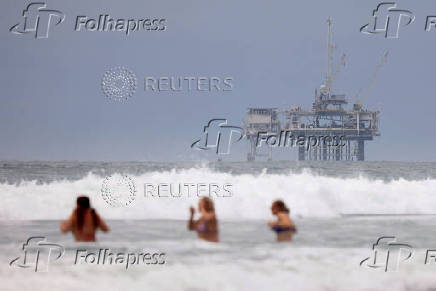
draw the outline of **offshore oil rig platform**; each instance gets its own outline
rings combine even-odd
[[[247,161],[254,161],[257,156],[267,156],[268,160],[272,160],[272,146],[267,146],[267,153],[260,153],[259,140],[260,135],[282,136],[283,132],[296,137],[303,137],[304,144],[298,144],[298,160],[354,160],[361,161],[365,160],[365,141],[370,141],[376,136],[380,136],[379,125],[379,111],[375,111],[364,109],[363,103],[373,85],[376,78],[387,57],[386,52],[377,68],[369,85],[361,99],[357,96],[356,101],[350,110],[344,109],[348,102],[344,94],[333,94],[331,89],[336,76],[345,65],[346,54],[343,54],[335,71],[332,70],[333,52],[335,47],[332,43],[332,20],[328,18],[327,51],[327,71],[324,85],[320,85],[320,91],[316,90],[312,110],[306,110],[296,106],[285,110],[279,110],[275,108],[248,108],[247,117],[243,120],[245,134],[250,144],[250,150],[247,156]],[[325,141],[325,137],[341,137],[341,145],[334,145],[322,142],[316,146],[307,146],[311,136]]]

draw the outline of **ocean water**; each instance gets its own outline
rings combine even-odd
[[[197,203],[197,195],[175,197],[144,197],[144,185],[165,183],[176,186],[187,183],[198,184],[202,183],[222,185],[231,184],[232,197],[214,197],[218,216],[222,219],[231,220],[250,219],[270,219],[270,204],[274,199],[281,198],[290,206],[293,217],[336,217],[353,214],[436,214],[436,163],[357,162],[317,162],[229,163],[138,163],[134,162],[116,163],[86,162],[0,162],[0,192],[2,196],[0,207],[0,219],[23,219],[27,220],[64,219],[75,205],[75,198],[79,192],[90,196],[93,204],[103,216],[109,219],[186,219],[188,206]],[[128,175],[135,184],[137,198],[126,208],[109,208],[101,194],[102,185],[106,177],[111,175]]]
[[[234,163],[141,163],[137,162],[115,163],[85,162],[9,162],[0,162],[0,190],[2,201],[0,208],[0,274],[2,290],[80,290],[88,289],[121,290],[127,289],[196,291],[201,290],[436,290],[436,262],[424,259],[427,251],[436,249],[436,163],[366,162],[362,163],[312,162]],[[220,222],[220,243],[216,244],[199,241],[195,234],[186,230],[189,206],[197,203],[199,197],[144,197],[143,184],[209,183],[232,185],[232,197],[213,197]],[[98,243],[76,244],[70,234],[60,234],[59,222],[71,213],[78,193],[88,193],[93,205],[112,229],[108,234],[98,233]],[[48,272],[37,272],[8,265],[11,260],[23,254],[21,248],[26,239],[32,236],[44,236],[50,242],[64,246],[66,251],[62,258],[51,263]],[[134,265],[126,269],[124,265],[73,264],[78,249],[95,250],[104,248],[122,252],[165,252],[165,265]],[[398,267],[385,272],[383,268],[372,268],[359,262],[374,255],[372,248],[378,237],[389,236],[413,248],[413,254],[409,260],[400,255]],[[100,192],[104,179],[110,175],[128,175],[136,185],[137,197],[128,207],[111,208],[103,199]],[[266,227],[266,221],[272,218],[269,208],[272,201],[280,197],[291,207],[291,216],[297,224],[298,232],[291,243],[277,243],[273,233]]]

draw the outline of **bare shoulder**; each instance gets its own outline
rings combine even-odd
[[[285,221],[289,221],[290,219],[289,214],[285,212],[281,212],[277,214],[279,215],[278,216],[279,220]]]
[[[288,213],[284,212],[280,212],[279,214],[278,212],[278,223],[282,225],[290,226],[294,224],[293,223],[290,218]]]

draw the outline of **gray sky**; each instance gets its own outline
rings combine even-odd
[[[435,1],[397,1],[398,8],[411,10],[417,18],[413,23],[401,29],[399,39],[387,39],[380,35],[367,35],[359,32],[360,27],[368,22],[379,1],[234,1],[230,0],[210,1],[92,1],[46,1],[48,8],[62,11],[66,16],[64,22],[50,29],[49,39],[36,39],[29,35],[17,35],[9,32],[10,27],[22,21],[22,11],[30,1],[6,0],[0,12],[0,81],[1,89],[0,124],[0,159],[39,160],[138,160],[174,161],[216,157],[190,149],[190,144],[201,136],[203,127],[210,118],[228,118],[231,125],[240,125],[249,106],[285,108],[296,104],[310,109],[315,89],[323,82],[326,65],[326,19],[332,16],[334,23],[334,41],[337,46],[336,63],[342,51],[348,54],[346,67],[335,83],[335,93],[345,93],[351,103],[360,88],[366,88],[384,52],[389,49],[390,54],[367,100],[367,107],[381,110],[381,137],[366,145],[367,160],[436,161],[434,150],[436,143],[433,118],[435,109],[434,83],[436,28],[429,32],[424,31],[426,16],[436,15]],[[144,92],[143,81],[144,76],[206,76],[233,77],[233,92]],[[75,17],[81,15],[96,18],[101,14],[109,14],[113,18],[165,18],[167,29],[162,32],[136,31],[127,36],[122,32],[74,32]],[[110,102],[102,93],[100,85],[104,71],[119,65],[129,68],[139,77],[137,93],[126,102]],[[229,159],[245,160],[248,142],[235,145]],[[295,159],[295,149],[278,154],[279,158]]]

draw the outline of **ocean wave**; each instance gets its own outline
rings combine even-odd
[[[214,197],[218,218],[231,220],[252,219],[271,219],[270,206],[272,201],[281,198],[290,206],[292,216],[311,217],[329,217],[347,214],[431,214],[436,213],[436,179],[412,180],[400,179],[389,181],[370,179],[364,176],[345,178],[317,175],[307,170],[297,173],[291,171],[280,174],[263,172],[256,174],[235,174],[215,171],[205,167],[149,172],[138,175],[128,175],[136,185],[136,199],[126,207],[114,208],[105,203],[100,193],[104,177],[90,172],[81,179],[70,181],[65,179],[42,184],[35,181],[23,181],[17,184],[1,183],[0,188],[3,200],[0,206],[0,219],[62,219],[68,217],[75,205],[75,199],[78,194],[87,194],[91,199],[93,205],[102,216],[108,219],[187,219],[189,205],[196,205],[199,198],[195,195],[175,197],[144,197],[144,184],[171,184],[173,188],[185,183],[204,184],[231,185],[231,197]]]

